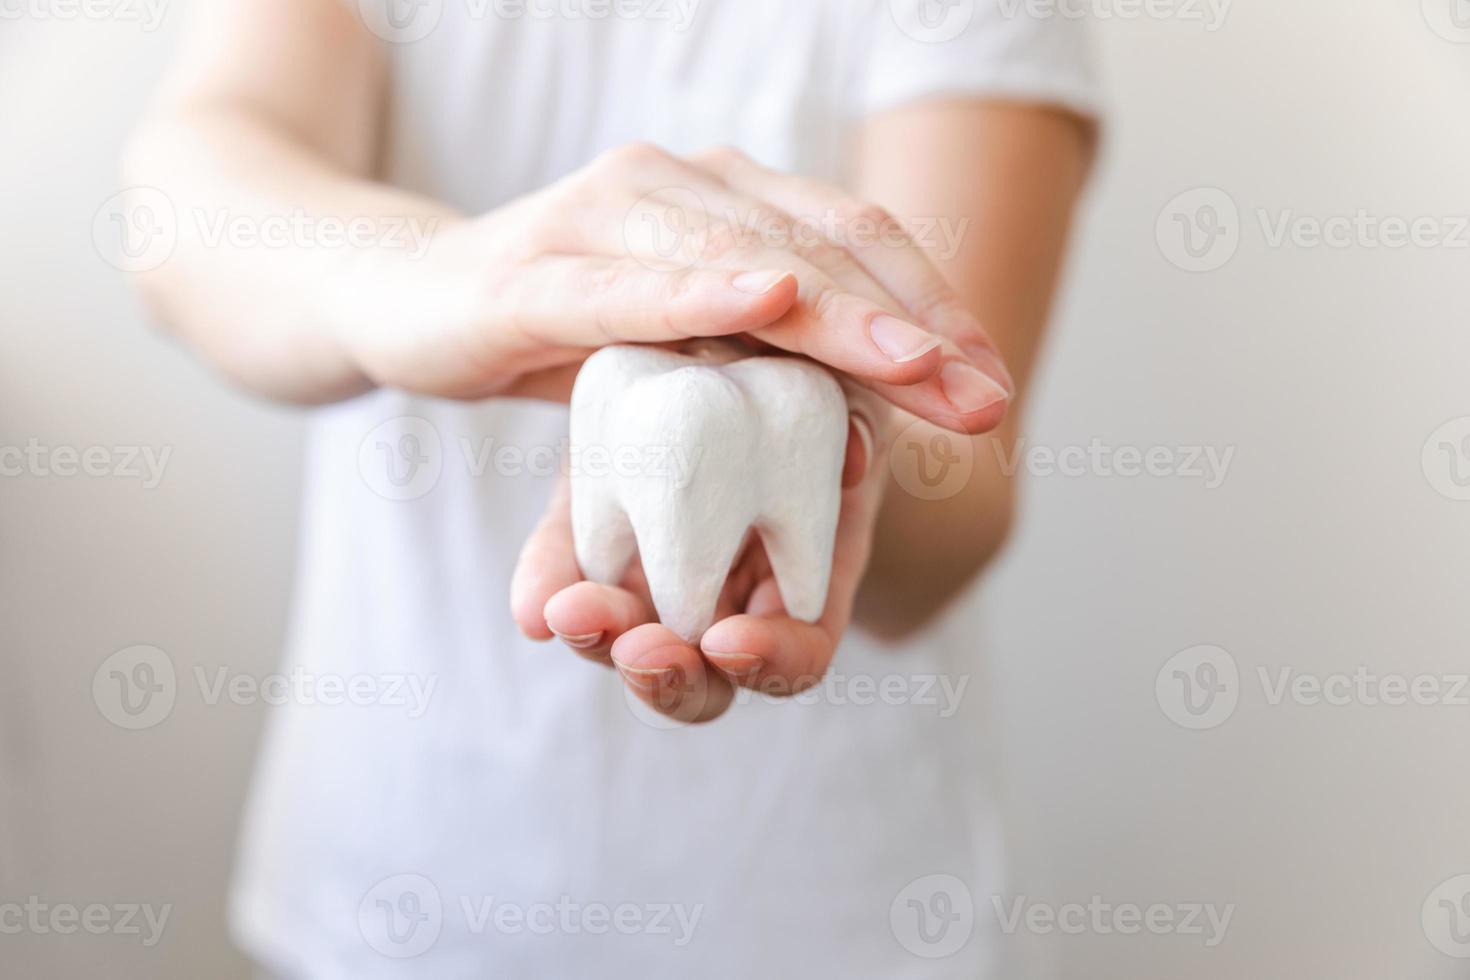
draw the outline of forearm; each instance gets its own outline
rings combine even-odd
[[[387,294],[397,283],[396,269],[425,255],[431,236],[457,217],[440,204],[357,177],[281,127],[242,106],[162,105],[136,133],[125,161],[125,182],[163,190],[172,206],[178,241],[166,262],[137,276],[138,287],[165,326],[236,383],[269,397],[308,403],[336,400],[361,392],[372,384],[342,342],[345,333],[394,305]]]
[[[347,397],[371,386],[371,374],[348,349],[343,336],[407,307],[409,257],[422,254],[423,237],[454,218],[437,203],[372,182],[376,169],[387,75],[387,57],[350,7],[336,0],[213,0],[191,6],[182,44],[170,72],[126,150],[124,184],[162,191],[168,213],[154,217],[175,227],[178,238],[167,258],[137,275],[138,285],[166,328],[231,379],[263,395],[299,402],[321,402]]]
[[[962,298],[995,338],[1019,387],[1005,422],[993,433],[967,438],[924,426],[906,433],[897,449],[908,478],[890,482],[874,541],[874,550],[857,606],[859,623],[881,635],[899,636],[922,626],[968,585],[1000,550],[1011,527],[1017,487],[1005,461],[1011,457],[1028,386],[1064,254],[1074,208],[1091,161],[1091,129],[1073,117],[1025,106],[992,106],[967,129],[959,106],[938,105],[909,111],[871,127],[867,138],[884,146],[913,147],[924,131],[924,152],[908,154],[906,160],[878,150],[866,154],[865,191],[901,216],[947,219],[963,231],[949,248],[931,248],[931,255]],[[923,467],[935,486],[911,493],[917,468]],[[946,472],[935,452],[947,449],[956,459]],[[918,175],[911,174],[914,159],[925,160]]]

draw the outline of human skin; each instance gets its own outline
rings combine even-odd
[[[694,649],[655,621],[636,568],[620,590],[581,581],[572,553],[563,497],[557,496],[526,548],[517,575],[517,619],[530,636],[599,636],[578,653],[616,665],[637,695],[652,708],[684,721],[707,721],[727,711],[737,685],[777,696],[817,683],[851,622],[895,642],[923,628],[972,581],[1001,548],[1013,523],[1016,482],[1000,465],[1013,451],[1022,399],[1038,353],[1077,200],[1088,172],[1096,137],[1089,122],[1043,106],[949,99],[896,109],[868,121],[861,134],[859,193],[898,217],[945,216],[970,228],[952,253],[930,250],[930,258],[997,343],[1019,387],[1009,414],[993,432],[969,437],[974,473],[952,496],[926,501],[902,490],[885,461],[896,428],[917,425],[904,436],[924,444],[944,430],[898,411],[888,412],[870,393],[849,385],[849,399],[876,428],[870,454],[851,438],[828,606],[816,625],[785,617],[774,582],[756,547],[738,562],[721,603],[721,617]]]
[[[478,217],[374,180],[387,67],[380,45],[338,0],[215,0],[198,8],[178,62],[129,146],[126,182],[162,189],[177,207],[264,218],[285,213],[436,223],[430,249],[415,262],[399,248],[251,248],[208,242],[186,221],[170,261],[138,277],[143,294],[167,328],[231,380],[263,396],[301,404],[331,403],[383,384],[434,397],[564,397],[581,359],[603,344],[731,335],[818,360],[847,377],[857,406],[828,610],[815,626],[786,618],[755,553],[736,569],[726,613],[696,651],[653,622],[645,595],[581,582],[561,520],[561,491],[522,556],[512,601],[518,624],[532,637],[600,635],[579,653],[619,665],[633,690],[676,717],[706,721],[725,709],[735,682],[794,690],[823,673],[850,619],[894,639],[920,628],[994,555],[1009,528],[1014,492],[987,440],[1013,438],[1017,384],[1027,378],[1092,144],[1087,123],[1048,109],[973,100],[930,103],[889,111],[864,125],[858,150],[860,181],[849,191],[768,170],[725,148],[684,159],[642,143],[616,148],[564,180]],[[957,253],[925,256],[922,244],[775,246],[738,240],[724,226],[735,212],[778,224],[825,212],[880,222],[921,214],[970,221]],[[897,427],[917,419],[975,440],[976,474],[959,493],[940,503],[918,501],[894,487],[882,458]],[[675,206],[657,195],[667,187],[692,189],[709,211],[683,216],[711,233],[662,269],[623,232],[636,208]],[[663,697],[658,680],[673,680],[678,698]]]

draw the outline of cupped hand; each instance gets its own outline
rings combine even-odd
[[[685,159],[639,143],[610,152],[557,183],[478,218],[446,224],[435,234],[427,254],[418,260],[400,255],[365,261],[357,314],[342,342],[362,372],[378,383],[443,397],[476,398],[563,388],[570,371],[594,349],[613,343],[676,341],[747,333],[765,344],[812,358],[862,383],[899,408],[958,432],[987,432],[1003,418],[1013,384],[992,342],[903,226],[884,212],[824,183],[767,170],[734,150],[718,150]],[[367,284],[386,279],[406,288],[376,291]]]
[[[544,517],[525,544],[514,575],[511,598],[512,614],[523,633],[536,641],[558,638],[577,655],[618,670],[629,690],[652,709],[682,722],[704,722],[718,717],[731,705],[736,685],[752,688],[772,697],[796,694],[821,680],[851,619],[853,601],[867,564],[874,527],[886,482],[885,460],[893,431],[892,413],[875,396],[849,387],[850,427],[831,577],[825,608],[815,624],[788,616],[758,536],[752,534],[731,570],[717,607],[716,620],[695,647],[659,623],[637,560],[617,587],[584,581],[574,553],[568,480],[562,477]]]

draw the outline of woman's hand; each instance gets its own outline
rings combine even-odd
[[[614,150],[556,184],[477,219],[453,222],[438,232],[426,257],[417,261],[389,252],[361,265],[362,285],[340,338],[359,370],[373,381],[431,395],[470,398],[535,391],[602,345],[629,342],[660,342],[745,333],[769,345],[812,358],[865,384],[901,408],[959,432],[987,431],[1003,418],[1012,383],[992,343],[922,252],[892,218],[826,185],[769,171],[734,151],[718,150],[687,160],[641,143]],[[866,229],[870,240],[843,240]]]
[[[467,217],[443,203],[377,180],[391,62],[348,5],[326,0],[256,0],[202,5],[166,83],[131,142],[125,168],[127,183],[160,191],[177,217],[177,242],[165,261],[137,273],[137,282],[165,325],[229,377],[261,395],[304,403],[333,402],[384,383],[435,396],[477,398],[543,387],[543,376],[575,365],[590,350],[619,340],[664,341],[743,333],[849,373],[904,409],[955,430],[987,431],[1004,415],[1010,381],[988,337],[896,221],[826,185],[772,173],[729,150],[683,159],[641,143],[612,150],[574,174],[481,216]],[[305,226],[357,228],[352,245],[312,235],[274,243],[208,235],[196,215],[226,215],[231,225],[260,229],[305,219]]]
[[[812,686],[822,678],[851,619],[853,600],[867,563],[874,526],[888,476],[884,460],[893,434],[892,413],[872,394],[848,386],[851,420],[831,578],[825,609],[816,624],[788,617],[759,538],[754,534],[730,571],[713,623],[696,648],[659,623],[637,560],[617,587],[584,581],[575,557],[570,514],[570,488],[564,476],[542,521],[525,544],[513,579],[511,605],[516,622],[528,638],[545,641],[557,636],[578,655],[618,670],[631,692],[655,710],[683,722],[703,722],[719,716],[731,705],[736,685],[753,688],[768,696],[788,696]]]
[[[389,59],[347,6],[327,0],[260,0],[207,6],[193,23],[181,58],[129,147],[126,181],[161,192],[178,219],[176,247],[161,263],[138,271],[137,282],[165,325],[233,380],[269,397],[312,404],[352,397],[379,383],[433,396],[471,398],[540,391],[564,375],[591,350],[617,341],[665,341],[741,333],[809,357],[864,382],[893,403],[953,430],[988,431],[1004,416],[1011,382],[988,337],[901,227],[882,213],[823,184],[772,173],[730,150],[683,159],[641,143],[612,150],[564,179],[478,217],[371,178],[379,160]],[[355,228],[350,244],[314,234],[265,245],[251,237],[211,236],[196,215],[227,215],[232,225],[259,229],[304,219],[305,228]]]

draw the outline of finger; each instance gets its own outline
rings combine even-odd
[[[967,359],[954,357],[945,359],[937,376],[912,386],[897,386],[867,382],[866,386],[894,405],[930,422],[955,432],[972,435],[990,431],[1000,425],[1009,410],[1010,396],[993,378],[982,372]]]
[[[834,638],[818,625],[783,616],[762,616],[747,614],[720,621],[702,640],[702,650],[709,661],[733,683],[774,696],[791,696],[814,686],[825,674],[835,650]]]
[[[784,268],[653,270],[632,259],[595,256],[546,256],[515,268],[494,286],[497,315],[496,350],[524,348],[528,352],[572,348],[595,348],[614,343],[647,343],[729,335],[756,330],[781,318],[797,300],[797,279]]]
[[[774,254],[750,259],[774,266],[786,260],[796,267],[800,288],[798,301],[783,318],[752,333],[755,337],[774,346],[805,355],[851,376],[898,408],[953,431],[972,434],[993,430],[1005,417],[1014,390],[994,378],[994,371],[984,370],[952,340],[926,332],[888,313],[886,309],[843,289],[821,271],[801,272],[802,260]],[[722,256],[719,262],[738,261],[740,256]]]
[[[626,685],[640,700],[651,708],[673,719],[690,723],[709,721],[724,713],[733,699],[733,690],[730,680],[718,671],[710,669],[698,651],[661,624],[646,624],[627,632],[612,646],[611,657]]]
[[[609,651],[619,637],[636,627],[656,620],[656,614],[644,599],[629,590],[582,580],[558,592],[547,601],[544,608],[544,619],[550,630],[575,652],[592,661],[610,665]]]
[[[605,203],[599,221],[582,221],[564,246],[586,249],[653,268],[677,270],[699,269],[731,275],[783,271],[794,275],[799,288],[787,316],[750,329],[763,340],[785,350],[806,355],[854,376],[892,385],[913,384],[938,372],[943,359],[935,353],[944,340],[891,314],[899,305],[864,273],[843,284],[803,257],[794,243],[782,243],[779,228],[791,225],[791,217],[757,200],[738,193],[692,170],[680,185],[658,190],[628,205]],[[628,229],[662,228],[659,234],[632,234]]]
[[[849,489],[859,485],[867,473],[874,459],[874,438],[870,422],[861,416],[855,414],[849,416],[849,430],[841,481],[842,488]]]
[[[979,433],[995,427],[1004,416],[1009,390],[973,366],[954,342],[892,315],[897,305],[865,272],[848,270],[851,290],[789,248],[764,246],[759,229],[791,220],[765,204],[691,177],[685,185],[650,194],[633,205],[630,214],[664,209],[667,213],[649,220],[681,230],[671,241],[658,246],[625,232],[626,225],[644,222],[611,218],[582,224],[576,245],[647,263],[661,261],[736,274],[745,270],[780,270],[793,274],[797,287],[795,301],[779,319],[751,331],[757,338],[776,347],[807,356],[861,380],[898,407],[956,432]],[[828,261],[839,251],[827,249]],[[727,218],[714,216],[722,207]]]
[[[773,577],[766,577],[750,593],[744,614],[768,618],[786,616],[786,610],[776,582]]]
[[[719,267],[760,264],[792,269],[799,285],[797,300],[787,313],[770,324],[750,331],[760,340],[787,351],[802,354],[866,382],[894,387],[915,385],[935,376],[944,363],[944,339],[890,313],[890,308],[845,287],[823,271],[797,256],[779,251],[750,248],[724,253],[714,260]]]
[[[554,489],[546,512],[523,546],[512,579],[510,593],[513,619],[524,635],[533,640],[547,641],[554,635],[542,611],[552,596],[583,579],[575,557],[570,516],[570,483],[564,475]]]
[[[825,673],[850,622],[853,600],[867,566],[871,545],[871,530],[882,497],[883,475],[880,467],[871,467],[857,486],[843,491],[826,606],[818,623],[809,623],[787,616],[774,579],[762,583],[753,591],[746,613],[716,622],[701,638],[701,649],[708,661],[738,684],[775,695],[792,695],[814,685]]]
[[[822,233],[828,242],[844,250],[922,326],[953,341],[959,351],[1004,389],[1014,395],[1014,382],[996,346],[977,318],[970,312],[903,222],[877,205],[856,198],[825,182],[772,170],[734,149],[724,148],[697,155],[692,162],[731,187],[777,207],[808,228]]]
[[[805,355],[862,381],[897,407],[956,432],[971,434],[992,430],[1003,419],[1014,388],[983,332],[967,312],[962,318],[966,327],[950,325],[958,340],[926,330],[889,312],[902,306],[841,248],[777,248],[761,244],[760,229],[777,229],[791,218],[754,199],[702,186],[699,192],[706,208],[722,206],[730,217],[725,222],[705,216],[711,230],[702,239],[694,235],[682,260],[727,268],[767,267],[791,270],[799,284],[797,301],[783,318],[752,332],[759,340],[785,350]],[[912,257],[927,264],[927,259],[914,248]]]
[[[842,488],[845,492],[862,486],[887,480],[878,464],[890,450],[897,433],[909,417],[892,409],[890,405],[868,387],[846,377],[839,376],[838,380],[848,404],[849,418],[849,433],[847,453],[844,464]]]
[[[738,253],[721,256],[718,263],[746,261],[775,265],[791,263],[800,284],[798,301],[785,316],[769,326],[753,331],[754,337],[779,348],[800,353],[851,376],[894,405],[917,416],[957,432],[972,434],[993,430],[1005,417],[1013,391],[1007,374],[1003,384],[950,339],[926,332],[888,313],[887,309],[844,289],[820,270],[806,271],[803,259],[775,254],[744,257]]]
[[[763,549],[758,545],[746,549],[733,565],[717,600],[714,621],[743,612],[746,608],[751,591],[765,578],[769,576],[769,564],[765,559]]]
[[[497,392],[497,397],[536,400],[565,404],[569,403],[576,376],[580,371],[583,359],[579,358],[576,362],[530,372],[517,378],[511,385]]]

